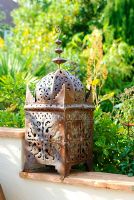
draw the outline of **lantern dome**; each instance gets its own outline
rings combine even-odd
[[[66,89],[71,92],[75,93],[79,93],[83,94],[84,90],[84,88],[80,80],[71,74],[69,72],[62,69],[58,69],[57,71],[50,73],[44,77],[37,83],[35,91],[36,99],[37,102],[43,102],[45,101],[54,99],[58,94],[61,90],[63,85],[65,85]]]

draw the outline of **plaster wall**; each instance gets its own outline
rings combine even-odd
[[[23,179],[19,177],[19,172],[23,169],[22,144],[23,140],[22,139],[10,138],[0,138],[0,182],[2,185],[6,200],[134,200],[134,193],[131,193],[123,191],[117,191],[105,189],[94,188],[84,187],[80,187],[62,184],[51,183],[47,182],[35,181],[31,180]]]

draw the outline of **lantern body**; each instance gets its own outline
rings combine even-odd
[[[45,77],[37,84],[35,92],[36,96],[35,99],[31,94],[28,88],[27,90],[26,103],[25,107],[26,113],[26,122],[25,145],[25,171],[42,171],[45,166],[55,166],[56,170],[64,177],[68,175],[72,166],[78,164],[82,163],[86,163],[88,169],[90,170],[92,165],[92,146],[93,124],[93,106],[92,104],[91,93],[88,99],[85,98],[83,87],[80,81],[69,73],[63,70],[58,70],[52,74],[50,74]],[[53,79],[50,81],[50,76]],[[50,83],[48,85],[48,80]]]

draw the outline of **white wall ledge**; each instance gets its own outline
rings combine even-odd
[[[129,192],[134,192],[134,177],[129,177],[125,175],[113,174],[109,173],[93,172],[82,172],[80,173],[76,172],[72,173],[67,177],[63,180],[61,180],[60,175],[59,175],[55,173],[34,173],[20,172],[20,177],[22,178],[40,181],[45,181],[55,183],[61,183],[73,185],[77,186],[82,186],[93,187],[110,189],[117,190],[121,190]]]
[[[14,128],[4,127],[0,127],[0,137],[9,138],[24,138],[25,133],[25,129],[23,128]]]

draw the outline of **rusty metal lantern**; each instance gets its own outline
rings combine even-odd
[[[25,145],[25,164],[24,171],[37,171],[39,172],[47,166],[55,166],[55,168],[63,178],[68,175],[72,166],[77,164],[84,163],[87,165],[87,169],[90,170],[92,166],[92,151],[93,119],[93,113],[92,94],[90,91],[90,95],[85,95],[84,88],[80,80],[68,72],[64,70],[59,68],[54,72],[50,73],[41,79],[37,84],[35,90],[35,96],[34,98],[27,86],[25,110],[26,112],[26,122]],[[52,60],[59,65],[67,61],[60,57],[62,50],[60,47],[61,41],[58,39],[56,43],[58,47],[56,48],[55,52],[59,54],[59,57]],[[88,96],[87,98],[84,96]]]

